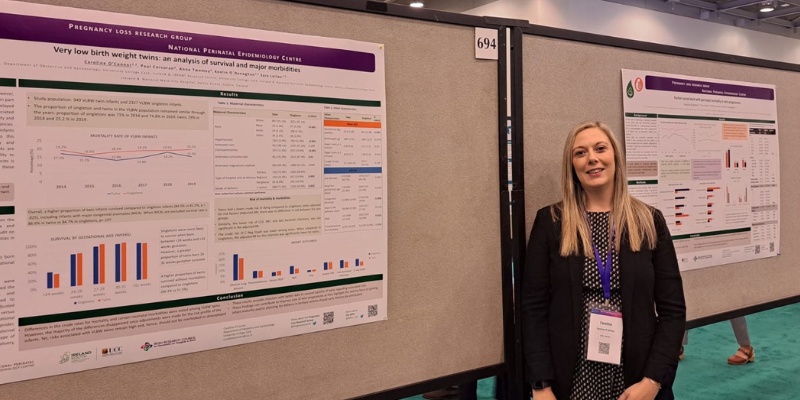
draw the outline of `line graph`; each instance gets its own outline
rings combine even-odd
[[[693,133],[691,127],[667,124],[663,124],[659,128],[659,149],[661,152],[672,153],[687,153],[692,149]]]
[[[105,137],[101,140],[89,133],[79,133],[56,136],[45,136],[35,139],[38,145],[32,155],[33,173],[48,197],[55,196],[73,199],[84,199],[90,196],[125,198],[137,197],[157,201],[170,198],[171,193],[198,193],[208,187],[210,181],[199,178],[203,171],[211,173],[208,166],[209,148],[200,138],[187,134],[171,132],[167,134],[134,137],[130,136]]]
[[[76,157],[95,159],[118,162],[119,161],[129,161],[156,157],[165,155],[191,158],[193,155],[193,148],[185,148],[183,149],[158,149],[150,150],[146,149],[132,150],[123,150],[99,152],[85,152],[69,150],[61,150],[60,154],[63,156]]]
[[[694,125],[694,131],[695,141],[694,145],[696,151],[707,152],[717,152],[721,150],[721,131],[718,123],[714,122],[696,122]]]

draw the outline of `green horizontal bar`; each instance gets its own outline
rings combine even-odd
[[[16,87],[16,79],[2,78],[0,78],[0,87]]]
[[[748,232],[752,231],[750,227],[740,228],[736,229],[715,231],[709,232],[680,235],[672,236],[673,241],[674,240],[689,239],[693,238],[714,236],[721,235]]]
[[[208,90],[127,85],[56,81],[36,80],[30,80],[20,79],[20,87],[53,89],[132,93],[167,95],[202,97],[275,101],[329,104],[375,107],[381,107],[381,101],[375,101],[319,97],[276,94],[270,94],[234,91]]]
[[[773,124],[776,122],[772,120],[741,119],[739,118],[715,117],[693,116],[676,115],[658,114],[658,118],[673,119],[701,120],[716,121],[744,122],[759,123],[768,123]]]
[[[0,215],[14,215],[15,213],[15,206],[0,206]]]
[[[659,114],[639,113],[625,113],[625,117],[647,118],[657,118]]]
[[[658,184],[658,180],[629,180],[627,181],[628,185],[647,185]]]
[[[236,300],[303,291],[384,280],[382,274],[371,275],[337,280],[274,288],[199,297],[133,305],[92,310],[19,318],[19,327],[101,317],[150,311],[219,302]]]

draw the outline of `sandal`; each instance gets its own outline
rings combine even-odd
[[[733,365],[743,365],[754,361],[755,354],[754,353],[754,348],[751,346],[741,346],[735,354],[728,358],[728,364]]]

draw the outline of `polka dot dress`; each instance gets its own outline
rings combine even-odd
[[[594,258],[585,258],[583,277],[583,302],[584,310],[581,331],[581,339],[579,357],[573,379],[573,388],[570,399],[575,400],[591,399],[596,400],[615,400],[621,395],[625,388],[623,371],[622,366],[586,360],[589,318],[588,313],[590,303],[600,303],[605,301],[597,264]],[[609,212],[589,212],[588,216],[592,234],[592,240],[604,262],[609,243]],[[620,278],[617,255],[615,251],[612,258],[611,293],[610,304],[621,310]]]

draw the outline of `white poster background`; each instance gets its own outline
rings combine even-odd
[[[625,137],[629,190],[634,196],[663,211],[672,236],[682,271],[779,255],[780,229],[778,128],[775,86],[769,85],[695,77],[647,71],[622,70],[622,90],[625,119]]]
[[[372,322],[387,319],[386,111],[383,45],[378,44],[48,6],[0,1],[0,54],[0,178],[0,383],[22,380]]]

